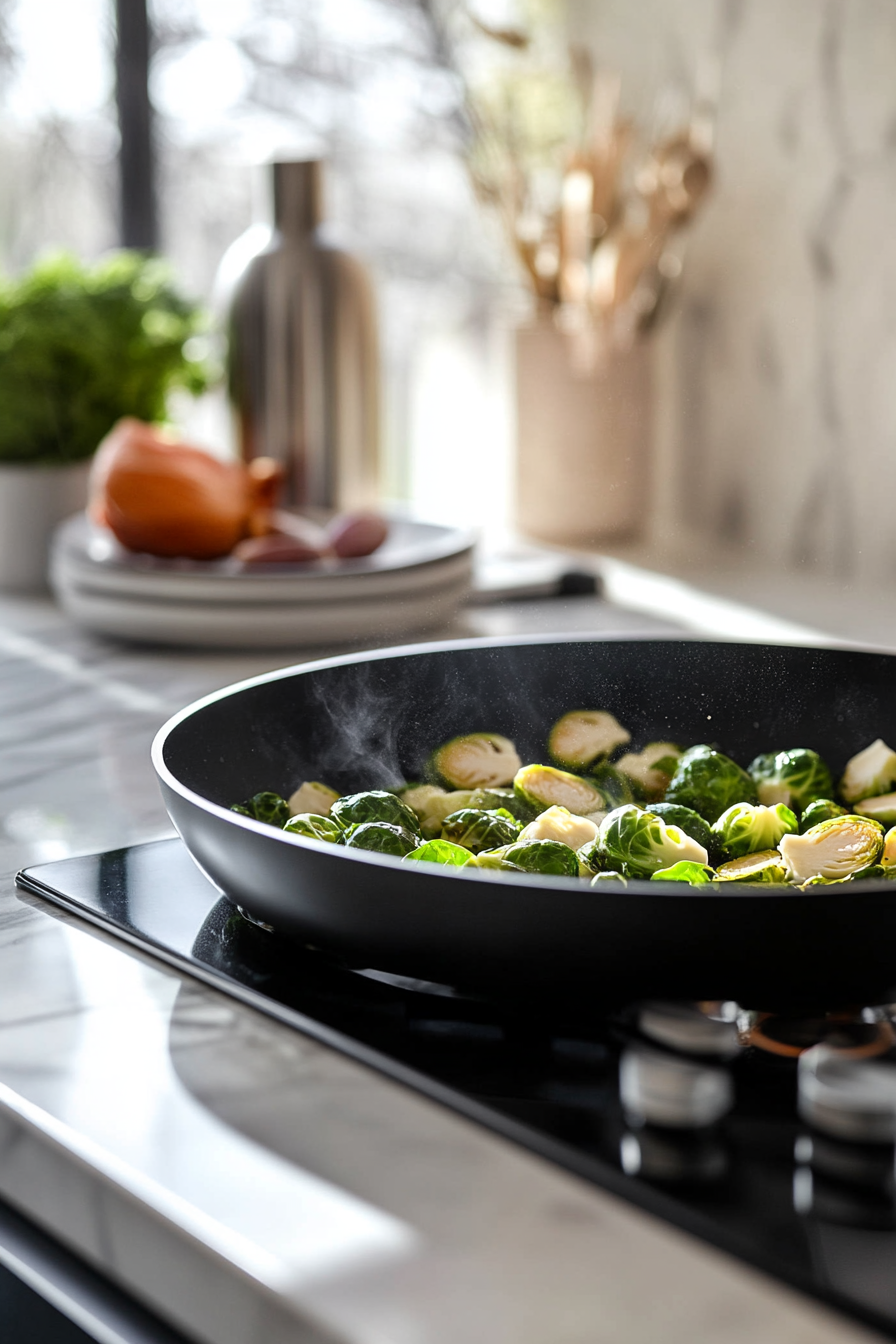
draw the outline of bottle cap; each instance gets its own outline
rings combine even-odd
[[[319,160],[301,161],[276,161],[271,165],[274,218],[275,225],[280,232],[288,236],[306,235],[316,229],[323,219],[323,163]]]

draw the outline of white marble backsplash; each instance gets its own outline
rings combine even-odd
[[[624,100],[647,126],[715,69],[719,74],[716,187],[689,240],[675,313],[657,342],[657,491],[655,532],[670,541],[696,531],[734,545],[761,564],[881,582],[896,574],[896,531],[888,525],[888,502],[896,488],[896,7],[891,0],[642,0],[572,0],[572,36],[588,42],[597,61],[622,72]]]

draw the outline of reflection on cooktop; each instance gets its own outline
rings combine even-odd
[[[594,1181],[896,1336],[896,1209],[893,1174],[896,1133],[896,1042],[890,1005],[824,1005],[815,1012],[767,1012],[724,1001],[697,1004],[645,1003],[562,1012],[543,998],[528,1004],[461,995],[452,989],[340,963],[316,950],[296,945],[248,920],[206,881],[177,839],[33,868],[19,880],[29,889],[64,904],[317,1037],[389,1073]],[[190,1069],[175,1059],[182,1080],[191,1087]]]

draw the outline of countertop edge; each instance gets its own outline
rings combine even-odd
[[[0,1197],[175,1327],[209,1344],[245,1344],[246,1339],[281,1333],[303,1344],[335,1344],[337,1337],[324,1327],[289,1310],[283,1297],[276,1294],[165,1211],[164,1204],[177,1198],[0,1083]],[[164,1289],[145,1270],[155,1251],[158,1264],[179,1260],[179,1273],[165,1275]]]

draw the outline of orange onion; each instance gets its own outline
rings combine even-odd
[[[91,473],[89,513],[94,522],[108,527],[125,548],[158,556],[211,559],[226,555],[247,535],[263,535],[282,475],[276,464],[253,463],[251,470],[239,463],[220,461],[202,449],[172,440],[156,428],[130,417],[117,422],[98,450]]]

